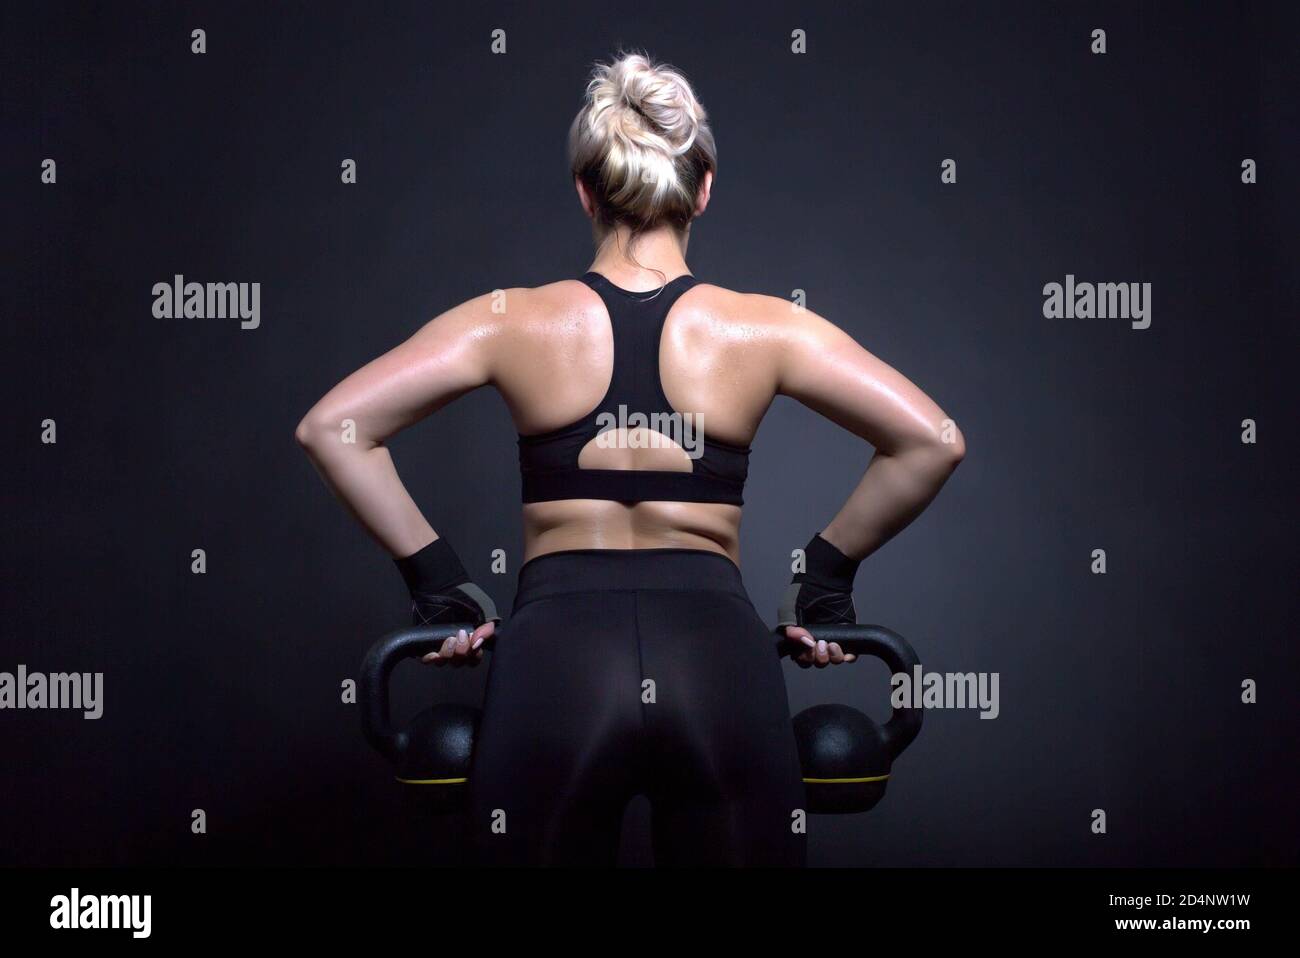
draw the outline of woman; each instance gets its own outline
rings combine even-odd
[[[804,837],[792,826],[804,795],[779,661],[740,580],[738,533],[750,442],[775,395],[790,396],[870,442],[877,452],[848,502],[806,548],[806,570],[795,576],[779,617],[789,639],[805,644],[800,664],[823,666],[852,660],[837,645],[815,642],[803,625],[854,621],[852,582],[858,563],[911,521],[935,495],[964,453],[960,433],[926,394],[825,320],[782,299],[733,291],[694,279],[685,260],[691,222],[707,209],[718,163],[705,111],[682,75],[641,55],[597,66],[569,135],[572,170],[579,201],[593,225],[596,255],[584,277],[479,296],[435,318],[410,339],[336,385],[302,420],[296,435],[334,492],[393,557],[410,590],[416,623],[479,622],[472,635],[462,632],[425,661],[462,664],[478,660],[496,622],[495,609],[409,497],[383,441],[472,389],[491,384],[503,395],[519,434],[526,550],[510,627],[494,653],[469,786],[472,836],[484,862],[613,864],[625,805],[638,792],[651,799],[657,864],[803,864]],[[344,421],[353,423],[354,441],[341,441]]]

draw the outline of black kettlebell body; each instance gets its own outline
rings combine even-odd
[[[892,766],[892,757],[885,745],[880,726],[863,713],[846,705],[824,704],[806,709],[794,717],[794,729],[810,812],[819,813],[849,813],[870,810],[883,797]]]
[[[413,800],[435,811],[453,811],[464,807],[475,735],[481,711],[471,706],[448,703],[433,706],[417,714],[402,731],[408,741],[395,764],[396,779],[404,785],[418,787],[420,794]]]

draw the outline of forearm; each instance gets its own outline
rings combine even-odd
[[[331,436],[323,429],[308,427],[299,429],[299,440],[327,486],[370,535],[394,557],[407,557],[435,540],[436,534],[402,483],[387,447],[379,443],[345,444],[337,433]]]
[[[846,555],[856,559],[864,559],[912,522],[935,497],[960,461],[960,449],[936,445],[920,445],[894,453],[876,452],[860,482],[845,504],[822,533],[823,537]]]

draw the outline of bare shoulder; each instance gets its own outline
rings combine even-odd
[[[778,340],[797,330],[811,314],[805,309],[783,298],[759,293],[744,292],[710,284],[702,283],[693,288],[690,298],[683,303],[684,309],[698,319],[709,322],[716,332],[726,332],[751,342]]]
[[[599,310],[599,299],[583,283],[573,280],[564,280],[535,287],[500,288],[480,293],[447,310],[430,323],[430,327],[452,334],[475,337],[486,342],[498,339],[510,340],[540,332],[557,324],[572,323],[575,318]]]
[[[501,331],[527,330],[549,320],[566,320],[585,313],[599,312],[600,299],[587,285],[578,280],[566,279],[534,287],[519,287],[498,289],[482,295],[475,300],[480,311],[486,311]]]

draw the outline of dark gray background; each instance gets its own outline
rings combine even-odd
[[[811,305],[920,385],[963,425],[969,457],[929,512],[862,567],[857,598],[862,615],[910,636],[929,669],[1001,673],[1001,718],[935,711],[875,812],[813,822],[812,863],[895,865],[1294,864],[1297,858],[1295,454],[1297,21],[1288,4],[1054,3],[985,4],[407,4],[8,4],[2,16],[5,497],[2,670],[104,671],[107,714],[96,723],[62,712],[0,712],[0,864],[454,862],[456,838],[411,822],[339,690],[374,637],[405,622],[404,590],[390,562],[329,496],[291,436],[299,416],[331,385],[441,311],[482,291],[577,276],[590,263],[590,237],[567,178],[562,145],[591,61],[633,44],[685,70],[712,114],[721,156],[714,203],[692,233],[691,267],[704,281],[786,297],[805,288]],[[392,443],[401,474],[435,526],[458,545],[474,577],[508,609],[521,548],[514,436],[502,403],[487,390],[467,397]],[[860,476],[870,449],[796,404],[780,400],[756,440],[747,495],[743,571],[757,608],[770,615],[788,576],[788,553],[826,523]],[[151,286],[177,273],[193,280],[262,283],[262,328],[243,332],[234,321],[153,319]],[[1153,282],[1153,325],[1042,318],[1042,286],[1069,273],[1082,280]],[[820,673],[787,668],[795,708],[821,700],[884,703],[885,668],[876,664]],[[472,702],[484,675],[431,675],[409,667],[400,678],[408,707],[426,687]],[[623,860],[646,862],[646,808],[632,807]],[[489,574],[491,549],[508,550],[510,575]],[[1091,28],[1108,30],[1109,54],[1089,54]],[[38,183],[42,158],[58,160],[58,185]],[[1108,550],[1109,575],[1089,574],[1092,549]],[[508,55],[488,54],[493,28],[508,30]],[[1242,679],[1259,681],[1259,705],[1239,703]],[[359,161],[359,185],[339,183],[344,157]],[[1242,157],[1258,160],[1260,183],[1239,182]],[[189,574],[191,549],[208,550],[208,574]],[[189,834],[191,809],[207,810],[209,834]],[[808,30],[809,53],[789,53],[791,29]],[[938,181],[943,158],[958,159],[958,185]],[[208,54],[189,53],[192,28],[208,30]],[[57,446],[37,441],[45,417],[58,420]],[[1245,417],[1259,421],[1258,445],[1238,441]],[[1108,811],[1109,834],[1090,833],[1091,809]]]

